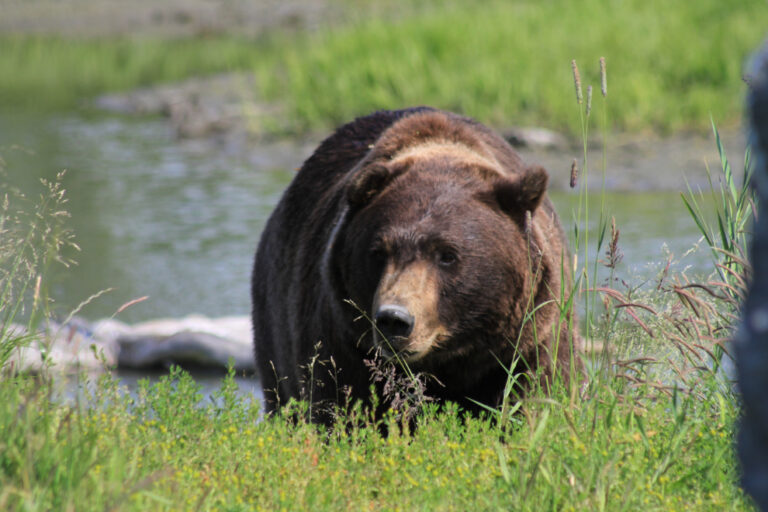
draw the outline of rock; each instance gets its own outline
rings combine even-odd
[[[167,117],[174,132],[179,139],[230,138],[241,136],[259,136],[267,124],[272,125],[286,116],[280,115],[280,106],[257,102],[255,77],[247,73],[228,73],[213,76],[193,78],[177,83],[139,89],[126,93],[117,93],[100,96],[93,102],[97,108],[122,114],[149,115],[161,115]]]
[[[565,149],[569,147],[569,143],[566,137],[553,131],[547,129],[534,127],[532,128],[510,128],[504,132],[504,136],[507,141],[515,147],[523,147],[547,149]]]
[[[253,353],[250,345],[244,345],[228,339],[201,332],[181,332],[170,336],[164,337],[133,335],[120,337],[119,367],[136,368],[144,368],[162,365],[178,364],[182,366],[194,366],[227,368],[230,360],[235,370],[240,371],[253,371]]]

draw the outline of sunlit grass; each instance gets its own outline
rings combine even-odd
[[[768,16],[761,2],[703,2],[671,4],[659,1],[612,2],[593,0],[582,2],[486,2],[481,5],[465,2],[443,3],[396,22],[371,20],[344,29],[312,35],[298,44],[284,44],[277,74],[264,76],[264,92],[268,98],[288,98],[297,122],[310,126],[325,122],[336,123],[375,108],[391,108],[404,105],[427,104],[472,115],[495,126],[530,124],[573,131],[572,95],[564,93],[571,77],[567,65],[572,59],[595,64],[581,69],[584,84],[600,85],[598,57],[605,56],[612,71],[612,120],[614,127],[625,130],[653,130],[670,131],[686,127],[704,128],[710,113],[720,120],[735,120],[740,113],[742,59],[763,37],[762,26]]]
[[[596,64],[582,67],[583,82],[599,88],[597,57],[605,56],[612,73],[611,129],[668,132],[687,128],[706,129],[711,114],[721,125],[735,122],[741,113],[740,100],[746,87],[742,81],[742,63],[749,51],[763,38],[768,14],[759,0],[705,1],[669,4],[660,0],[614,2],[606,0],[566,1],[471,2],[454,0],[447,2],[394,2],[385,17],[362,14],[341,25],[303,34],[274,32],[257,41],[220,35],[207,38],[79,39],[14,36],[0,36],[0,105],[66,109],[100,93],[232,70],[255,72],[259,86],[252,94],[256,100],[283,104],[288,119],[279,119],[275,126],[295,132],[321,130],[376,109],[426,104],[474,116],[492,126],[537,125],[574,133],[574,114],[567,91],[570,75],[567,65],[572,59]]]
[[[737,472],[731,442],[737,411],[733,400],[714,390],[702,397],[658,396],[649,387],[631,387],[616,379],[574,407],[562,396],[530,398],[516,428],[503,430],[488,420],[459,417],[455,409],[423,415],[414,434],[402,434],[394,427],[386,438],[374,427],[343,428],[328,432],[279,416],[260,422],[258,406],[235,395],[235,382],[226,378],[217,403],[203,401],[198,387],[188,375],[175,371],[153,387],[145,383],[136,397],[117,393],[109,378],[100,383],[88,409],[53,402],[31,378],[18,377],[0,382],[0,447],[0,503],[4,510],[99,510],[115,507],[120,510],[237,509],[273,510],[370,508],[447,510],[489,508],[525,510],[617,510],[750,509],[736,485]]]

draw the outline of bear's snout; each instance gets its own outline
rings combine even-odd
[[[448,331],[439,319],[438,311],[440,294],[436,268],[432,264],[424,260],[418,260],[401,266],[389,261],[386,267],[373,301],[372,314],[375,325],[373,332],[374,345],[381,348],[384,353],[390,356],[397,353],[412,362],[422,358],[442,340],[448,337]]]
[[[415,319],[405,307],[393,304],[385,304],[380,307],[375,315],[376,329],[381,335],[392,347],[395,351],[399,351],[407,342],[408,337],[413,330]]]

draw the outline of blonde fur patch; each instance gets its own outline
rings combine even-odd
[[[381,305],[396,305],[406,308],[414,318],[414,326],[405,348],[408,354],[405,360],[412,361],[420,359],[442,340],[449,336],[448,330],[441,322],[438,315],[439,285],[436,269],[426,261],[417,261],[403,268],[397,268],[391,263],[387,266],[376,293],[373,307],[376,312]]]
[[[497,171],[500,176],[504,174],[499,169],[499,163],[495,158],[482,154],[476,150],[464,144],[446,140],[433,139],[411,146],[407,146],[392,156],[391,162],[397,164],[409,159],[416,160],[427,160],[441,158],[450,158],[462,161],[464,164],[493,169]]]

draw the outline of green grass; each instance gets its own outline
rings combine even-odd
[[[575,133],[575,125],[567,85],[571,79],[568,64],[573,57],[581,64],[583,81],[598,86],[598,58],[605,55],[612,78],[609,84],[613,127],[620,130],[669,132],[687,128],[706,129],[711,114],[722,125],[738,120],[745,86],[741,79],[743,60],[763,37],[768,13],[760,0],[680,2],[586,0],[578,3],[565,0],[504,2],[493,0],[481,4],[464,1],[414,3],[407,0],[392,6],[389,17],[361,14],[340,27],[324,28],[312,33],[283,35],[275,33],[259,41],[224,36],[196,39],[89,40],[15,36],[0,37],[0,105],[33,105],[64,108],[99,93],[228,70],[254,70],[261,84],[255,98],[283,104],[289,118],[278,123],[293,131],[320,130],[376,109],[428,104],[469,114],[495,126],[539,125]]]
[[[153,387],[145,383],[135,398],[118,394],[109,378],[102,380],[88,409],[54,402],[33,378],[17,377],[0,381],[0,504],[3,510],[382,510],[744,510],[751,508],[736,485],[737,471],[732,448],[733,426],[737,411],[732,399],[713,390],[700,397],[658,397],[648,388],[632,388],[617,379],[577,404],[562,396],[531,398],[516,427],[504,431],[487,420],[461,419],[454,410],[441,414],[427,413],[415,434],[381,436],[376,428],[337,429],[327,434],[305,423],[294,424],[282,416],[259,422],[258,407],[234,395],[235,383],[227,378],[217,403],[203,403],[199,388],[187,374],[176,371]]]
[[[568,65],[573,57],[581,64],[583,81],[598,86],[598,58],[605,55],[613,81],[609,84],[612,118],[617,129],[670,131],[686,127],[705,127],[711,113],[716,119],[732,121],[739,116],[742,93],[741,70],[744,57],[760,42],[768,15],[762,3],[753,1],[667,3],[660,0],[615,2],[592,0],[580,2],[554,1],[484,2],[481,7],[469,2],[448,2],[396,23],[371,20],[347,29],[311,36],[297,46],[284,45],[283,73],[266,77],[265,95],[271,99],[289,98],[294,118],[308,126],[327,121],[338,122],[372,109],[424,103],[465,113],[497,126],[532,124],[573,131],[572,95],[564,93],[571,78]]]
[[[136,39],[122,38],[93,40],[40,36],[0,35],[0,106],[49,110],[77,108],[83,102],[105,92],[128,90],[132,88],[180,80],[191,76],[247,69],[253,66],[259,55],[254,42],[233,37],[165,39],[151,38]]]

